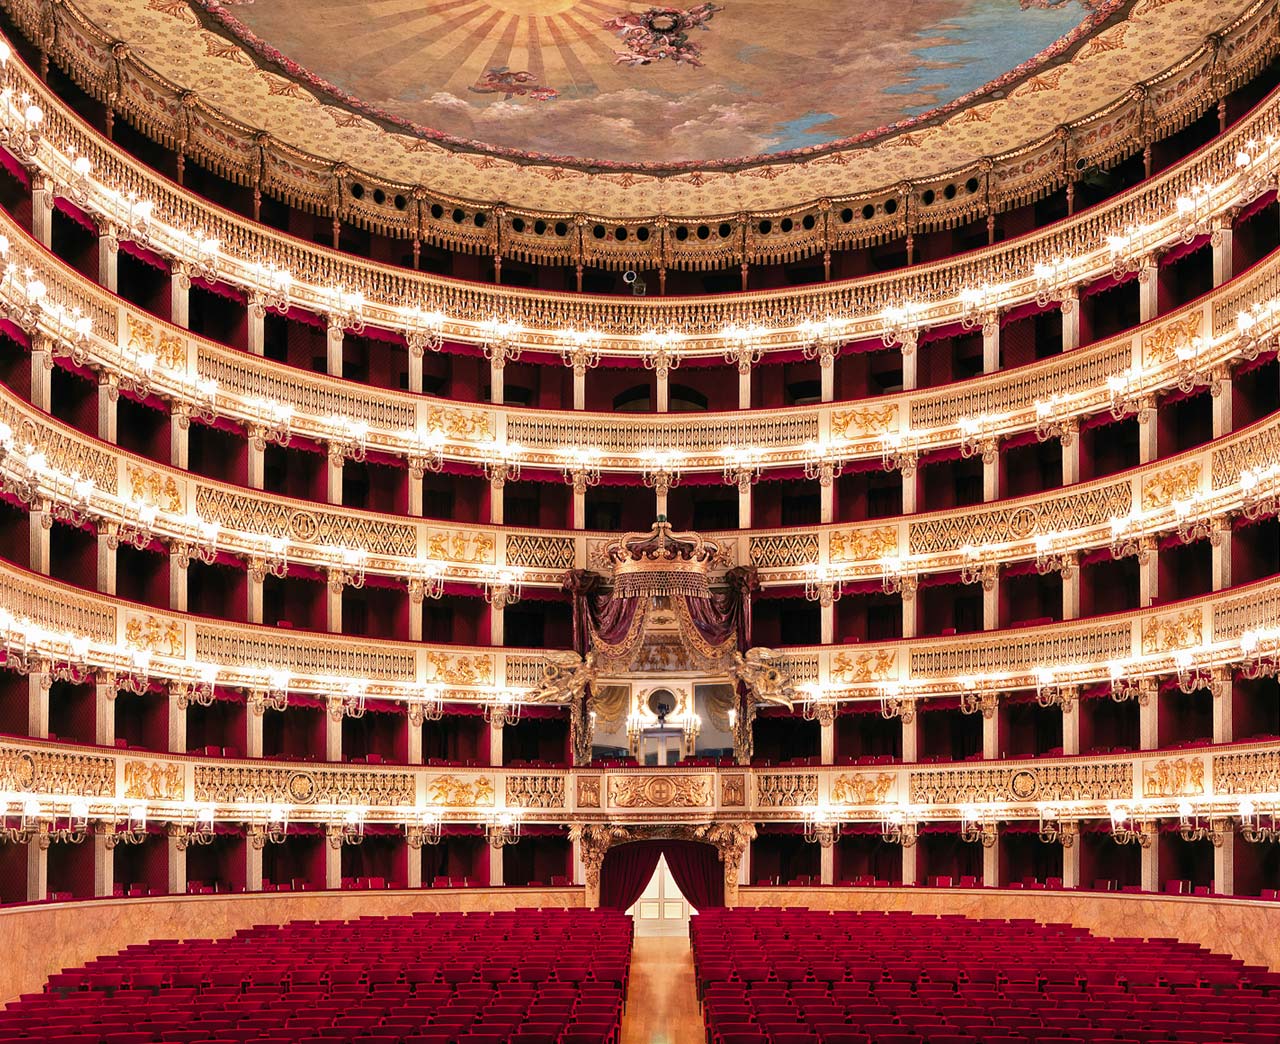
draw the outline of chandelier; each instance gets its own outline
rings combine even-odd
[[[1280,513],[1280,465],[1272,464],[1267,467],[1256,471],[1249,469],[1242,470],[1239,479],[1243,501],[1242,510],[1247,519],[1254,521]]]
[[[1070,446],[1077,432],[1077,423],[1074,417],[1067,415],[1063,412],[1064,400],[1061,396],[1054,395],[1047,399],[1035,401],[1036,427],[1036,437],[1041,443],[1057,437],[1064,447]]]
[[[1051,572],[1059,572],[1064,580],[1069,579],[1075,570],[1075,554],[1069,551],[1055,548],[1055,544],[1063,538],[1056,531],[1045,534],[1038,534],[1034,537],[1035,565],[1037,572],[1041,575],[1046,575]]]
[[[260,319],[268,308],[283,313],[288,311],[290,306],[293,277],[289,270],[279,267],[273,262],[263,263],[259,262],[255,265],[253,282],[257,285],[255,291],[251,294],[249,306],[250,312]]]
[[[1118,662],[1110,662],[1108,666],[1111,699],[1118,704],[1135,698],[1140,706],[1147,706],[1155,690],[1154,682],[1150,679],[1142,679],[1129,676],[1125,664]]]
[[[187,569],[194,558],[207,565],[213,565],[217,558],[217,544],[221,526],[216,522],[208,522],[193,513],[179,520],[187,534],[187,539],[173,540],[170,544],[170,550],[180,568]]]
[[[484,599],[493,609],[501,611],[508,606],[516,604],[521,600],[523,583],[521,574],[513,569],[498,569],[489,574],[484,581]]]
[[[998,839],[998,825],[993,809],[969,805],[961,807],[960,836],[967,843],[978,843],[987,848],[993,847]]]
[[[1280,840],[1280,825],[1277,824],[1274,809],[1265,811],[1251,799],[1240,800],[1239,809],[1240,832],[1245,841],[1255,844]]]
[[[885,348],[900,346],[903,355],[910,355],[916,350],[920,330],[924,324],[926,306],[905,300],[901,305],[886,307],[882,313],[882,342]]]
[[[807,601],[816,602],[823,608],[830,607],[843,596],[843,581],[826,566],[816,563],[811,563],[806,568],[804,595]]]
[[[904,478],[913,474],[918,462],[918,452],[912,447],[908,433],[894,432],[883,435],[880,440],[882,469],[887,472],[900,471]]]
[[[828,726],[834,721],[835,709],[835,702],[828,698],[820,687],[814,686],[807,686],[802,689],[803,694],[801,702],[802,719],[806,721],[817,721],[824,726]]]
[[[334,552],[336,562],[327,568],[329,590],[333,593],[340,593],[346,585],[355,590],[362,589],[365,584],[368,553],[364,548],[342,548]]]
[[[411,477],[416,480],[421,480],[427,472],[438,473],[443,470],[444,459],[443,450],[445,439],[444,433],[439,428],[429,431],[419,427],[414,429],[405,429],[403,436],[410,445],[406,460]]]
[[[1214,529],[1212,517],[1198,513],[1204,502],[1204,498],[1198,493],[1194,493],[1191,497],[1177,500],[1173,504],[1179,541],[1186,543],[1209,539],[1216,545],[1221,542],[1221,531]]]
[[[438,600],[442,597],[444,589],[444,568],[439,562],[426,559],[415,559],[409,567],[407,578],[407,589],[411,603],[417,605],[422,603],[424,599]]]
[[[959,707],[962,713],[969,715],[981,713],[984,718],[992,718],[998,706],[998,695],[996,689],[985,687],[979,688],[977,680],[970,678],[962,680],[959,695]]]
[[[0,830],[0,839],[11,844],[27,844],[41,835],[41,804],[36,798],[19,799],[16,802],[16,811],[10,812],[10,801],[5,801],[4,810],[3,826]]]
[[[768,329],[755,324],[745,327],[731,325],[724,328],[720,333],[726,344],[723,357],[726,363],[734,365],[741,376],[749,375],[752,367],[760,362],[763,352],[760,342],[768,335]]]
[[[829,316],[821,320],[805,319],[800,325],[800,332],[806,339],[802,347],[803,357],[809,361],[818,360],[821,368],[829,368],[839,354],[843,343],[843,332],[848,326],[847,320],[839,320]]]
[[[502,489],[508,481],[515,482],[519,480],[521,472],[520,454],[523,448],[519,443],[502,443],[495,439],[484,447],[481,463],[483,473],[493,489]]]
[[[1054,300],[1064,305],[1072,298],[1074,288],[1071,284],[1071,271],[1076,263],[1075,259],[1060,256],[1045,262],[1036,262],[1033,267],[1033,276],[1035,283],[1035,298],[1038,308],[1047,308]]]
[[[1078,695],[1076,687],[1059,683],[1056,679],[1055,672],[1049,668],[1041,667],[1036,670],[1035,698],[1038,706],[1046,709],[1059,706],[1064,714],[1069,714],[1074,706]]]
[[[129,653],[127,671],[122,675],[117,675],[114,680],[114,687],[140,697],[149,691],[151,682],[149,672],[153,654],[148,650],[136,649]]]
[[[325,423],[333,433],[329,440],[329,458],[332,464],[339,467],[348,459],[356,463],[363,463],[367,458],[369,428],[367,422],[344,416],[329,416]]]
[[[0,143],[24,166],[33,164],[42,137],[40,129],[44,118],[43,111],[26,92],[16,96],[12,88],[6,86],[0,94],[4,107],[4,118],[0,125]]]
[[[1192,187],[1187,194],[1178,197],[1175,202],[1175,226],[1183,243],[1189,245],[1197,238],[1208,233],[1212,217],[1212,200],[1209,187],[1202,185]]]
[[[1060,811],[1054,806],[1049,805],[1038,808],[1039,823],[1038,828],[1039,839],[1046,844],[1060,844],[1064,848],[1072,848],[1078,835],[1078,824],[1076,820],[1062,818]]]
[[[294,410],[292,405],[261,397],[254,397],[246,400],[245,407],[248,414],[247,429],[251,446],[258,452],[262,452],[268,443],[286,447],[291,440],[291,424]]]
[[[825,443],[809,442],[804,447],[805,457],[803,463],[803,472],[806,480],[819,482],[822,487],[830,487],[835,479],[842,473],[845,463],[843,456],[838,453],[834,447]]]
[[[437,684],[428,684],[421,687],[419,696],[408,703],[407,712],[410,725],[416,728],[421,726],[426,721],[438,721],[442,719],[444,711],[444,690],[442,686]]]
[[[914,720],[916,698],[909,696],[904,696],[901,684],[894,682],[885,685],[880,691],[880,711],[883,718],[889,720],[900,718],[904,724],[909,724]]]
[[[918,585],[918,575],[912,568],[910,559],[899,556],[888,556],[881,560],[882,574],[882,590],[887,595],[900,594],[904,601],[910,601],[915,595]]]
[[[761,473],[760,456],[759,452],[749,447],[726,446],[723,451],[725,459],[722,476],[725,484],[737,487],[740,494],[747,494],[753,482],[758,480]],[[810,462],[806,461],[806,472]]]
[[[364,315],[365,297],[361,291],[347,291],[341,287],[334,287],[328,291],[328,303],[322,308],[328,319],[329,328],[335,330],[346,330],[357,336],[365,330],[365,319]]]
[[[843,825],[832,809],[820,806],[806,812],[803,825],[804,831],[804,840],[808,843],[816,843],[825,848],[830,848],[841,835]]]
[[[591,330],[586,331],[570,330],[569,336],[573,346],[562,349],[561,358],[564,365],[572,369],[575,377],[584,377],[588,370],[596,368],[601,360],[601,353],[597,345],[601,336],[597,331]]]
[[[1110,375],[1107,379],[1110,412],[1114,420],[1121,420],[1132,413],[1140,424],[1148,423],[1153,413],[1152,398],[1139,393],[1137,386],[1140,375],[1131,372],[1124,375]]]
[[[1153,830],[1150,822],[1136,820],[1127,806],[1113,803],[1108,806],[1112,838],[1119,845],[1137,844],[1143,849],[1151,847],[1153,837]]]
[[[139,802],[128,807],[127,814],[108,821],[109,829],[104,838],[107,848],[114,848],[122,844],[134,846],[141,844],[147,838],[147,807]]]
[[[1136,511],[1127,516],[1110,518],[1110,551],[1113,559],[1117,560],[1131,556],[1136,556],[1140,565],[1146,565],[1149,560],[1152,547],[1152,540],[1146,531],[1144,517]]]
[[[215,809],[211,806],[202,806],[189,810],[190,822],[179,821],[171,824],[171,832],[175,838],[178,850],[185,850],[192,845],[209,846],[215,838]]]
[[[484,704],[483,712],[484,720],[495,728],[501,728],[518,725],[521,718],[522,705],[514,691],[504,689],[498,692],[493,700]]]
[[[331,825],[328,834],[329,846],[335,849],[341,849],[343,845],[357,846],[362,844],[365,838],[365,825],[366,811],[362,808],[352,808],[345,810],[338,822]]]
[[[483,324],[482,354],[495,370],[502,370],[508,362],[517,362],[522,355],[522,347],[514,340],[522,330],[521,324],[505,317],[493,317]]]
[[[900,845],[904,848],[914,847],[918,839],[918,822],[908,809],[899,808],[888,811],[881,819],[881,837],[887,843]]]
[[[966,544],[961,548],[962,560],[960,572],[961,582],[966,585],[981,584],[984,591],[994,591],[998,575],[999,566],[997,562],[988,560],[986,547],[978,548],[970,544]]]
[[[437,310],[425,310],[419,305],[409,311],[407,321],[406,344],[412,356],[421,357],[426,349],[437,353],[441,349],[443,342],[443,329],[446,317],[443,313]]]
[[[254,848],[261,849],[265,843],[283,844],[287,836],[291,809],[282,805],[271,805],[262,811],[260,818],[255,817],[255,821],[250,824],[250,840]]]
[[[275,671],[268,674],[264,686],[250,690],[247,700],[250,711],[257,716],[263,715],[267,709],[280,713],[288,708],[288,691],[289,675],[282,671]]]
[[[1180,692],[1189,695],[1201,690],[1208,690],[1215,699],[1221,698],[1228,689],[1228,679],[1224,672],[1197,664],[1192,653],[1186,649],[1175,654],[1175,666],[1177,683]]]
[[[488,844],[496,850],[519,842],[521,835],[521,822],[519,814],[514,809],[493,814],[485,821],[485,834]]]
[[[1178,805],[1179,823],[1179,832],[1182,839],[1188,842],[1209,840],[1214,847],[1221,847],[1229,833],[1229,820],[1200,814],[1189,800],[1181,800]]]
[[[584,495],[587,489],[598,485],[601,480],[600,451],[593,447],[571,447],[561,451],[566,459],[562,467],[563,480],[572,487],[575,495]]]
[[[1143,268],[1145,259],[1138,252],[1144,230],[1130,224],[1120,234],[1107,236],[1107,246],[1111,256],[1111,275],[1118,280]]]
[[[345,717],[357,720],[364,717],[367,709],[367,690],[364,682],[353,682],[348,685],[344,692],[330,694],[326,701],[326,709],[331,720],[338,722]]]
[[[247,562],[247,567],[250,578],[256,583],[262,583],[268,574],[278,579],[282,579],[288,574],[288,541],[280,537],[261,538],[261,552],[249,555]]]
[[[678,344],[680,335],[674,331],[662,332],[650,331],[644,334],[642,340],[645,346],[645,352],[642,360],[644,368],[654,372],[659,381],[667,380],[671,371],[679,367],[681,360]]]
[[[422,809],[415,818],[404,823],[406,842],[410,848],[421,849],[424,845],[431,846],[438,845],[442,838],[442,817],[439,811],[434,809]]]
[[[211,706],[215,699],[216,682],[219,674],[218,666],[213,664],[204,664],[197,667],[197,680],[193,682],[170,682],[170,692],[175,698],[175,704],[178,710],[185,710],[194,705],[204,707]]]
[[[993,464],[997,460],[998,450],[998,436],[996,432],[1001,418],[993,415],[983,414],[974,419],[960,417],[958,424],[960,439],[960,450],[962,458],[967,459],[980,456],[984,464]]]
[[[115,551],[123,542],[139,550],[145,550],[151,543],[154,535],[153,529],[160,510],[153,504],[134,498],[122,505],[120,521],[109,526],[107,536],[108,547]]]
[[[961,322],[963,329],[972,330],[980,324],[984,326],[998,319],[998,299],[1008,291],[1009,287],[1004,285],[993,285],[985,283],[978,288],[963,288],[957,296],[962,307]]]
[[[678,485],[681,478],[680,463],[682,456],[678,451],[661,451],[650,454],[645,458],[642,479],[645,486],[654,490],[659,497],[665,497],[670,489]]]
[[[1176,387],[1182,394],[1191,394],[1198,386],[1207,386],[1212,396],[1217,397],[1221,391],[1221,373],[1215,368],[1204,368],[1203,358],[1212,343],[1205,338],[1196,337],[1176,346],[1175,353],[1178,364]]]
[[[1241,635],[1240,648],[1242,659],[1240,669],[1241,675],[1248,680],[1275,677],[1280,673],[1280,630],[1265,632],[1250,630]],[[1264,640],[1270,648],[1263,648]]]

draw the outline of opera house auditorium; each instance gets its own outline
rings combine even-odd
[[[726,0],[671,7],[624,0],[0,0],[0,1043],[105,1044],[1280,1044],[1280,0]]]

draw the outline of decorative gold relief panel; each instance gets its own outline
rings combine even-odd
[[[1212,760],[1212,789],[1215,794],[1280,794],[1280,750],[1214,754]]]
[[[1199,309],[1162,325],[1142,336],[1142,356],[1144,365],[1153,366],[1167,362],[1176,356],[1178,349],[1190,346],[1201,334],[1204,318],[1203,312]]]
[[[38,412],[9,393],[0,402],[0,420],[9,425],[13,433],[15,444],[24,448],[28,446],[43,452],[50,467],[64,474],[92,479],[98,489],[113,494],[119,489],[118,456]]]
[[[883,803],[889,800],[889,796],[897,777],[891,773],[855,773],[843,774],[836,777],[831,787],[831,800],[833,804],[844,805],[869,805]]]
[[[179,619],[162,617],[151,614],[129,614],[125,620],[125,644],[131,648],[180,658],[185,655],[185,636],[183,627]]]
[[[854,440],[864,437],[880,435],[897,430],[899,407],[895,402],[880,406],[872,406],[833,411],[831,418],[831,438]]]
[[[1203,644],[1203,622],[1201,609],[1197,607],[1180,612],[1160,615],[1147,618],[1142,625],[1141,646],[1143,654],[1154,654],[1192,648]]]
[[[977,640],[921,645],[912,648],[909,653],[910,675],[917,678],[954,678],[958,676],[1006,673],[1027,673],[1044,664],[1067,665],[1092,665],[1126,658],[1132,654],[1132,623],[1125,621],[1094,624],[1058,624],[1050,631],[1039,631],[1024,635],[1014,631],[1003,632],[999,642]]]
[[[111,797],[116,794],[116,779],[115,760],[109,757],[41,748],[21,748],[6,746],[0,748],[0,791]]]
[[[1212,450],[1211,481],[1213,489],[1217,490],[1239,482],[1241,473],[1246,470],[1257,472],[1280,464],[1280,425],[1268,424],[1261,429],[1238,439],[1225,440],[1219,445],[1215,444]]]
[[[495,563],[495,539],[492,534],[481,531],[468,531],[455,528],[446,529],[428,528],[426,538],[428,559],[465,564],[479,564],[490,565]]]
[[[428,410],[424,427],[430,432],[443,432],[448,438],[459,441],[482,442],[491,440],[493,436],[490,416],[487,412],[444,405],[431,405]],[[509,429],[508,438],[513,439]]]
[[[834,562],[876,562],[881,559],[896,555],[898,551],[898,530],[896,526],[876,526],[878,527],[833,531],[829,532],[829,561]]]
[[[429,651],[426,656],[428,668],[428,680],[446,685],[465,686],[483,686],[492,684],[494,676],[493,656],[485,653],[465,654],[451,654],[440,651]]]
[[[1189,499],[1199,488],[1202,468],[1200,461],[1190,461],[1156,472],[1144,481],[1142,487],[1142,510],[1149,511],[1167,507],[1179,500]]]
[[[611,807],[627,809],[636,808],[689,808],[710,807],[713,803],[713,777],[708,775],[637,775],[627,774],[608,776],[609,803]]]
[[[726,808],[739,808],[746,806],[746,774],[732,773],[721,773],[720,778],[720,804]]]
[[[185,371],[187,362],[185,342],[176,333],[162,330],[155,325],[139,316],[131,314],[126,316],[128,328],[127,335],[127,346],[133,353],[150,355],[154,357],[156,364],[170,370]]]
[[[1153,763],[1143,763],[1143,797],[1172,797],[1199,796],[1205,794],[1205,763],[1202,758],[1194,757],[1163,758]]]
[[[817,805],[819,796],[819,776],[815,773],[770,773],[756,775],[757,804],[762,807],[795,807]]]
[[[123,774],[124,798],[129,799],[167,801],[181,801],[184,797],[184,785],[182,764],[174,762],[169,763],[134,760],[123,763]]]
[[[577,779],[577,793],[576,804],[579,809],[598,809],[601,805],[601,785],[602,777],[598,775],[579,775]]]
[[[749,538],[751,564],[757,568],[794,567],[817,563],[819,558],[819,547],[817,535],[813,532],[793,534],[778,534]]]
[[[942,770],[912,770],[909,775],[910,801],[915,804],[934,804],[953,805],[992,802],[1067,801],[1103,801],[1129,799],[1133,794],[1133,769],[1129,761],[1077,764],[1060,764],[1029,767],[981,767],[976,765]]]
[[[359,770],[299,770],[282,766],[211,765],[199,764],[194,767],[194,800],[217,804],[326,804],[357,805],[370,808],[409,806],[414,805],[414,777],[408,772],[378,772]]]
[[[125,461],[125,469],[131,498],[154,506],[159,509],[172,514],[182,514],[184,509],[182,492],[174,476],[148,469],[131,461]]]
[[[116,617],[114,605],[97,598],[33,580],[28,576],[0,563],[0,604],[18,619],[28,619],[49,631],[85,635],[99,642],[114,644],[117,639]]]
[[[495,802],[495,793],[492,779],[487,776],[465,778],[446,773],[435,777],[427,783],[427,799],[429,803],[440,806],[461,808],[468,807],[492,807]]]
[[[520,774],[507,776],[505,781],[506,803],[509,807],[540,809],[561,809],[565,807],[565,776],[561,774]]]
[[[832,656],[830,667],[830,677],[833,682],[847,685],[860,684],[897,678],[897,650],[881,648],[853,653],[842,650],[836,651]]]
[[[514,534],[507,537],[505,547],[505,565],[551,571],[563,571],[573,568],[575,561],[575,540],[571,537],[524,534]]]
[[[284,670],[295,675],[354,677],[378,681],[414,681],[417,673],[414,653],[410,649],[364,640],[322,638],[307,634],[283,632],[278,637],[255,630],[201,623],[195,627],[195,658],[201,662],[259,670]]]
[[[1280,590],[1264,589],[1249,594],[1215,602],[1213,606],[1212,627],[1212,637],[1215,642],[1238,639],[1247,631],[1272,629],[1280,618]]]

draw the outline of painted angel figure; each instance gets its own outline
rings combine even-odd
[[[628,50],[615,52],[615,63],[642,66],[669,59],[675,63],[701,67],[701,49],[689,40],[689,31],[696,28],[708,31],[711,17],[723,8],[710,1],[689,9],[652,7],[643,12],[631,12],[616,16],[603,22],[603,27],[619,36]]]

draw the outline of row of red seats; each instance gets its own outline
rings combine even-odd
[[[1202,1044],[1280,1044],[1280,975],[1172,938],[1101,938],[1071,925],[892,912],[820,912],[792,909],[704,911],[692,924],[696,977],[709,1041],[716,1044],[1134,1044],[1174,1040]]]
[[[0,1012],[0,1040],[79,1044],[506,1044],[617,1044],[633,939],[630,918],[612,911],[519,910],[507,913],[424,914],[255,926],[226,939],[154,940],[52,975],[43,993],[24,996]]]

